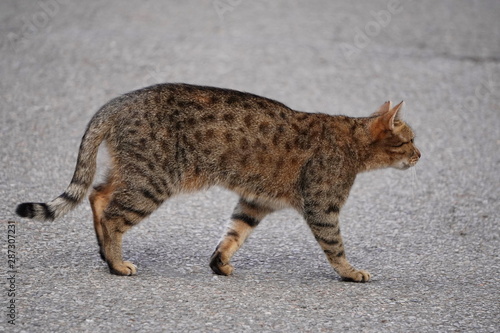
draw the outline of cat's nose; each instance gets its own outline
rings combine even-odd
[[[421,156],[421,154],[419,150],[417,149],[416,148],[416,153],[419,159]]]

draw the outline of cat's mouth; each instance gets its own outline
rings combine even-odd
[[[396,169],[403,170],[409,169],[412,165],[408,163],[404,162],[401,163],[395,166]]]
[[[408,161],[401,161],[395,165],[393,167],[400,170],[406,170],[414,166],[415,166],[418,161],[419,160],[412,160]]]

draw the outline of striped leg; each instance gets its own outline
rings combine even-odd
[[[124,233],[153,212],[158,207],[160,203],[159,199],[154,201],[148,196],[144,196],[140,191],[132,191],[125,188],[115,191],[108,205],[104,211],[101,223],[103,239],[102,249],[111,273],[118,275],[136,275],[137,269],[133,263],[127,261],[123,261],[122,252],[122,238]]]
[[[253,230],[265,216],[272,212],[272,210],[266,207],[250,202],[249,202],[242,198],[240,200],[235,209],[231,217],[231,221],[226,232],[221,241],[220,241],[211,257],[210,266],[214,273],[221,275],[230,275],[233,270],[233,266],[229,264],[231,258],[234,254],[242,245]]]
[[[127,261],[123,261],[122,252],[122,240],[123,234],[132,227],[124,223],[124,218],[120,217],[115,217],[113,218],[105,218],[103,221],[103,251],[111,273],[118,275],[135,275],[137,272],[137,267],[131,262]]]
[[[359,270],[355,269],[348,261],[345,256],[344,247],[339,226],[339,207],[333,204],[329,206],[319,209],[306,209],[305,216],[307,222],[315,238],[323,250],[328,260],[336,272],[344,279],[359,282],[365,282],[370,280],[371,276],[367,271]]]
[[[99,247],[99,251],[101,258],[105,261],[106,259],[104,255],[103,244],[103,235],[102,222],[104,210],[108,205],[111,198],[112,193],[114,190],[114,186],[109,180],[108,182],[95,187],[90,196],[89,197],[90,204],[92,209],[94,226],[95,231],[97,240]]]

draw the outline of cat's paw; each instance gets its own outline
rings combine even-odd
[[[369,272],[362,270],[355,270],[351,272],[349,272],[349,275],[343,276],[342,277],[343,280],[357,282],[366,282],[370,281],[371,277],[371,275]]]
[[[135,265],[131,262],[127,261],[123,261],[122,263],[118,264],[110,265],[110,271],[112,274],[124,276],[129,276],[137,274],[137,266]]]
[[[230,275],[233,271],[233,266],[228,263],[224,263],[222,259],[222,253],[217,251],[212,255],[210,262],[210,266],[214,273],[220,275],[226,275],[224,276]]]

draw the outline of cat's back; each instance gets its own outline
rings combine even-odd
[[[321,134],[322,120],[320,115],[295,111],[283,104],[274,100],[248,93],[234,90],[184,84],[159,84],[132,92],[114,99],[105,106],[114,125],[115,133],[120,136],[135,135],[149,131],[166,136],[174,135],[181,138],[190,137],[200,144],[216,140],[220,144],[234,144],[237,140],[241,149],[260,148],[266,149],[281,148],[289,152],[295,149],[309,149],[314,138]]]
[[[138,112],[145,116],[161,113],[166,114],[174,113],[180,115],[203,115],[209,113],[221,113],[225,111],[227,121],[227,114],[232,112],[240,114],[246,113],[245,109],[257,117],[261,114],[267,114],[272,117],[278,116],[284,119],[293,114],[292,110],[283,104],[274,100],[249,93],[235,90],[204,86],[193,85],[178,83],[166,83],[155,85],[130,92],[114,99],[106,104],[106,108],[113,108],[116,114],[139,116]],[[211,120],[210,116],[207,120]]]

